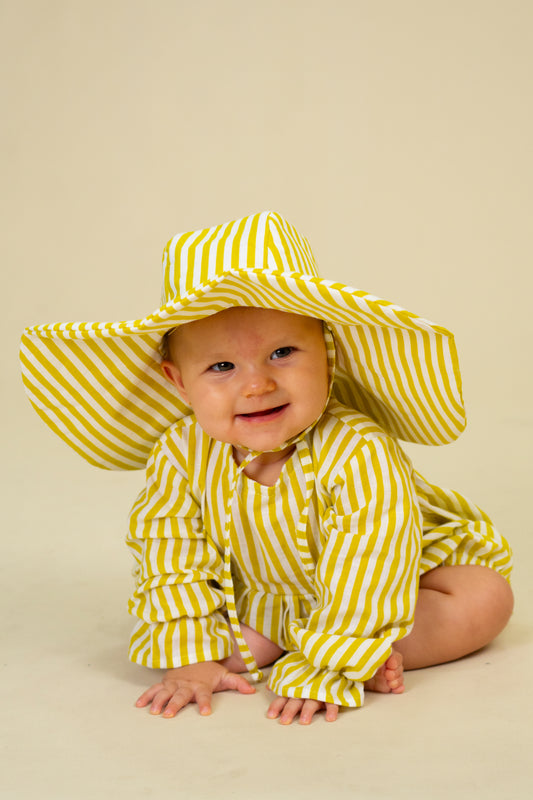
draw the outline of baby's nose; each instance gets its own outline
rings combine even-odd
[[[275,390],[276,386],[275,381],[271,378],[266,371],[255,370],[247,376],[243,388],[243,395],[248,398],[259,396],[269,393]]]

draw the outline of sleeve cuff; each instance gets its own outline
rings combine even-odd
[[[303,699],[313,699],[342,706],[353,707],[362,707],[364,700],[364,684],[359,681],[350,680],[342,672],[333,672],[328,670],[315,668],[298,652],[291,652],[280,658],[273,666],[268,683],[268,687],[279,696]]]
[[[222,614],[215,614],[209,617],[199,618],[182,618],[164,623],[150,623],[139,620],[135,626],[130,640],[129,657],[131,661],[151,668],[168,669],[206,661],[218,661],[231,655],[233,648],[233,642],[227,622]]]

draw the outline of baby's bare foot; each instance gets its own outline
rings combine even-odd
[[[404,692],[403,673],[403,659],[401,654],[393,650],[392,654],[371,679],[365,682],[365,690],[386,693],[393,693],[398,694]]]

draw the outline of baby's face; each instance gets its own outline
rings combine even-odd
[[[277,448],[316,421],[324,409],[327,400],[329,384],[327,355],[321,322],[307,317],[267,309],[235,307],[198,321],[183,325],[170,338],[170,353],[173,361],[163,361],[163,373],[176,387],[180,395],[192,408],[202,429],[213,438],[230,443],[239,450],[269,451]]]

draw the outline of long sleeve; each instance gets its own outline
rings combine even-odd
[[[394,441],[384,435],[363,438],[354,448],[346,448],[333,478],[329,504],[324,509],[322,523],[323,547],[317,560],[315,579],[317,605],[308,618],[293,620],[289,627],[293,650],[277,661],[269,679],[269,687],[279,695],[300,698],[312,698],[347,706],[362,706],[364,693],[363,682],[371,677],[391,653],[391,644],[407,634],[412,626],[417,595],[421,540],[421,519],[409,462]],[[342,453],[338,435],[336,441],[324,442],[326,451]]]
[[[194,441],[194,430],[181,425],[157,443],[148,462],[146,487],[139,496],[131,512],[127,543],[136,561],[135,575],[136,587],[129,604],[130,613],[139,618],[132,635],[130,646],[130,659],[145,666],[169,668],[209,660],[218,660],[231,654],[232,646],[228,624],[222,612],[225,601],[220,584],[223,566],[220,553],[204,532],[199,493],[194,491],[190,464],[196,460],[189,457],[202,451],[202,441]]]

